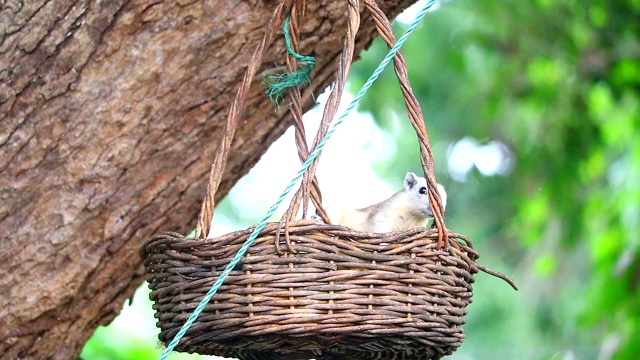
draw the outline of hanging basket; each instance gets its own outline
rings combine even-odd
[[[428,182],[435,228],[418,228],[403,232],[378,234],[360,232],[341,226],[331,225],[322,204],[318,183],[315,177],[317,158],[311,164],[285,215],[280,222],[266,224],[238,263],[176,346],[177,351],[250,359],[438,359],[455,351],[465,337],[462,327],[472,295],[473,275],[481,270],[500,277],[516,287],[508,278],[476,263],[478,256],[465,236],[450,231],[445,227],[442,206],[436,190],[432,156],[420,107],[411,90],[402,54],[397,53],[394,58],[395,70],[420,144],[422,164]],[[228,117],[226,130],[211,170],[208,188],[195,238],[186,238],[176,233],[163,233],[152,238],[141,250],[156,315],[160,341],[167,345],[174,339],[184,324],[253,233],[254,227],[215,238],[204,238],[209,229],[214,207],[213,199],[221,179],[230,147],[249,86],[274,35],[286,16],[290,16],[293,47],[297,46],[297,19],[300,3],[288,0],[280,4],[274,13],[264,38],[255,51]],[[326,134],[330,123],[336,113],[352,58],[359,18],[357,1],[349,0],[348,5],[348,29],[336,82],[326,106],[320,128],[313,144],[314,149]],[[304,134],[300,93],[296,87],[287,94],[291,103],[290,111],[296,130],[296,145],[302,162],[310,157]],[[396,43],[389,22],[373,0],[364,0],[365,7],[370,12],[383,39],[392,47]],[[325,224],[306,219],[309,201],[313,202]],[[294,60],[287,56],[287,69],[295,71]],[[303,220],[295,220],[302,203]]]
[[[242,260],[242,270],[233,271],[180,343],[176,350],[249,359],[434,359],[453,352],[464,339],[463,325],[472,294],[473,274],[479,270],[474,263],[478,256],[464,236],[450,233],[451,242],[448,252],[436,251],[438,234],[436,229],[418,229],[394,234],[370,234],[353,231],[342,227],[301,220],[292,223],[289,228],[290,239],[297,253],[279,256],[273,242],[279,223],[267,224]],[[143,250],[157,315],[161,342],[169,343],[253,230],[247,229],[208,240],[187,238],[175,233],[165,233],[153,238]]]

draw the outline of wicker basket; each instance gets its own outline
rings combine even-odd
[[[380,234],[364,233],[330,223],[322,204],[319,186],[315,176],[317,157],[311,164],[280,223],[268,223],[260,232],[239,264],[230,274],[178,344],[175,350],[249,359],[438,359],[457,350],[464,338],[463,325],[472,294],[473,275],[480,270],[500,277],[516,288],[511,280],[476,263],[478,256],[466,237],[447,230],[433,170],[433,159],[420,106],[412,92],[402,55],[398,52],[394,58],[394,66],[408,110],[409,117],[418,137],[422,163],[428,183],[434,221],[434,229],[419,228],[404,232]],[[159,339],[166,345],[170,343],[223,272],[250,237],[254,228],[205,239],[215,207],[214,198],[222,177],[231,144],[251,82],[255,77],[264,54],[287,13],[291,16],[292,43],[297,47],[297,26],[301,3],[294,0],[284,0],[275,10],[264,38],[255,51],[230,111],[224,135],[212,166],[195,238],[185,238],[176,233],[163,233],[154,237],[142,247],[140,254],[147,272],[160,332]],[[354,51],[355,37],[359,22],[359,5],[356,0],[347,0],[348,27],[335,85],[327,103],[319,130],[312,146],[316,148],[336,113]],[[292,105],[289,109],[296,131],[296,144],[301,161],[310,157],[304,134],[300,91],[294,87],[288,95]],[[391,48],[395,41],[389,22],[373,0],[364,0],[366,6],[383,38]],[[309,202],[313,202],[325,224],[307,220]],[[287,56],[287,69],[295,71],[294,60]],[[302,204],[302,219],[295,220]]]
[[[356,232],[346,228],[301,220],[290,224],[290,240],[297,255],[279,256],[274,243],[278,223],[271,223],[266,226],[242,260],[242,269],[233,271],[176,349],[182,351],[250,359],[436,359],[453,352],[464,340],[463,323],[472,295],[473,274],[479,271],[474,262],[478,256],[465,237],[450,232],[451,245],[447,252],[435,250],[438,233],[433,229],[417,229],[401,233],[371,234]],[[249,235],[253,228],[212,239],[185,238],[175,233],[165,233],[155,237],[142,248],[160,331],[159,339],[167,344],[173,338]]]

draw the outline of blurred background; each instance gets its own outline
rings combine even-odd
[[[466,341],[449,359],[638,359],[640,327],[640,0],[592,1],[562,0],[500,1],[441,0],[403,47],[413,87],[421,103],[435,158],[437,180],[446,186],[449,196],[446,219],[449,229],[468,235],[481,256],[478,262],[512,277],[521,288],[517,293],[501,280],[478,273],[465,327]],[[326,205],[366,206],[381,200],[400,189],[406,171],[420,172],[419,149],[393,71],[389,67],[369,91],[358,108],[337,131],[323,153],[318,174]],[[215,228],[218,234],[245,228],[259,221],[300,167],[290,130],[236,186],[216,210]],[[83,350],[82,359],[157,359],[162,351],[145,283],[111,326],[99,328]],[[353,67],[348,87],[355,94],[388,50],[377,40]],[[401,34],[415,15],[415,7],[405,12],[395,23],[396,35]],[[322,110],[318,107],[305,115],[309,128],[316,126]],[[173,352],[169,359],[212,359],[216,358]],[[271,171],[276,162],[282,171]],[[348,94],[342,104],[353,98]]]

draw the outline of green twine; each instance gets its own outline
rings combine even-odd
[[[310,83],[310,74],[316,65],[316,61],[314,57],[297,54],[292,48],[289,30],[290,15],[288,15],[285,20],[283,25],[283,29],[287,51],[291,56],[305,64],[296,71],[292,73],[288,72],[277,74],[266,74],[263,79],[263,84],[267,85],[265,93],[273,103],[277,106],[286,93],[292,88],[298,87],[305,83]]]
[[[396,43],[383,59],[342,114],[330,128],[318,144],[311,152],[299,171],[267,213],[255,228],[216,281],[205,295],[196,308],[183,325],[170,343],[160,357],[160,360],[166,360],[170,354],[193,324],[220,287],[229,275],[234,267],[238,264],[248,249],[266,225],[268,220],[284,200],[286,196],[300,180],[311,164],[319,155],[322,150],[339,125],[344,121],[347,116],[355,107],[402,46],[409,36],[415,29],[435,2],[435,0],[429,0],[419,12],[413,21]]]

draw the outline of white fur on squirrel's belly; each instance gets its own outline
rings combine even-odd
[[[402,194],[397,194],[398,196],[386,204],[375,209],[368,208],[360,209],[327,209],[329,217],[333,223],[348,227],[357,231],[377,233],[383,233],[409,230],[417,227],[426,226],[428,219],[426,216],[415,215],[401,198]]]
[[[364,231],[365,226],[367,218],[366,214],[358,209],[329,208],[327,209],[327,213],[333,224],[335,224],[351,228],[358,231]]]
[[[398,200],[390,202],[389,206],[381,208],[378,212],[374,213],[370,221],[366,224],[365,229],[366,232],[382,233],[387,232],[404,231],[419,227],[423,227],[427,225],[428,217],[415,214],[402,199],[398,199]]]
[[[428,193],[423,193],[426,188],[426,180],[411,173],[407,173],[405,180],[405,188],[387,199],[377,204],[361,209],[328,208],[327,211],[332,223],[348,227],[358,231],[380,233],[403,231],[427,225],[428,219],[432,218]],[[443,187],[438,183],[438,190],[442,204],[446,207],[447,196]]]

